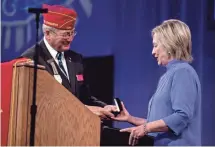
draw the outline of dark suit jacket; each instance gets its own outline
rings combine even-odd
[[[82,55],[78,54],[73,51],[69,50],[64,52],[64,54],[68,70],[69,77],[70,81],[67,79],[60,69],[56,62],[54,60],[55,65],[57,68],[58,72],[62,79],[62,85],[78,98],[85,104],[89,105],[100,106],[102,107],[106,105],[104,102],[100,101],[94,97],[90,94],[89,88],[85,81],[77,81],[76,75],[82,75],[84,74],[84,70],[82,60]],[[53,59],[46,46],[44,42],[45,41],[41,41],[37,49],[38,49],[38,64],[45,66],[46,70],[52,75],[54,75],[54,73],[51,65],[47,61],[51,59]],[[22,53],[21,57],[25,57],[29,58],[33,60],[34,59],[35,51],[35,46],[33,47],[28,49],[23,53]]]

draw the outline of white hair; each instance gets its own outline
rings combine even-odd
[[[43,33],[45,33],[45,31],[57,31],[58,29],[48,26],[44,24],[43,23],[42,30],[43,28]]]

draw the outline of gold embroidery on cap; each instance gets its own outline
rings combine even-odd
[[[73,21],[75,20],[71,20],[69,21],[68,21],[61,25],[59,28],[61,28],[68,23],[72,21]],[[69,29],[73,27],[67,27]]]
[[[74,20],[76,20],[76,18],[72,17],[72,16],[61,13],[50,11],[47,12],[57,14],[61,15],[66,16]]]
[[[58,24],[44,20],[44,24],[45,22],[46,24],[58,27]]]

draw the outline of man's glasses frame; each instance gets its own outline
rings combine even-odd
[[[73,31],[66,32],[59,34],[55,31],[53,30],[49,30],[58,36],[59,36],[63,38],[73,38],[77,35],[77,31],[73,30]]]

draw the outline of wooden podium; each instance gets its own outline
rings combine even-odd
[[[41,66],[39,66],[37,77],[37,87],[36,96],[37,112],[36,116],[35,137],[35,146],[100,146],[100,118],[95,115],[87,108],[73,95],[59,83]],[[32,102],[33,86],[33,80],[34,70],[32,65],[28,63],[21,63],[16,65],[13,69],[12,94],[11,95],[10,109],[9,126],[7,140],[7,145],[12,146],[30,146],[30,127],[31,119],[30,110]]]

